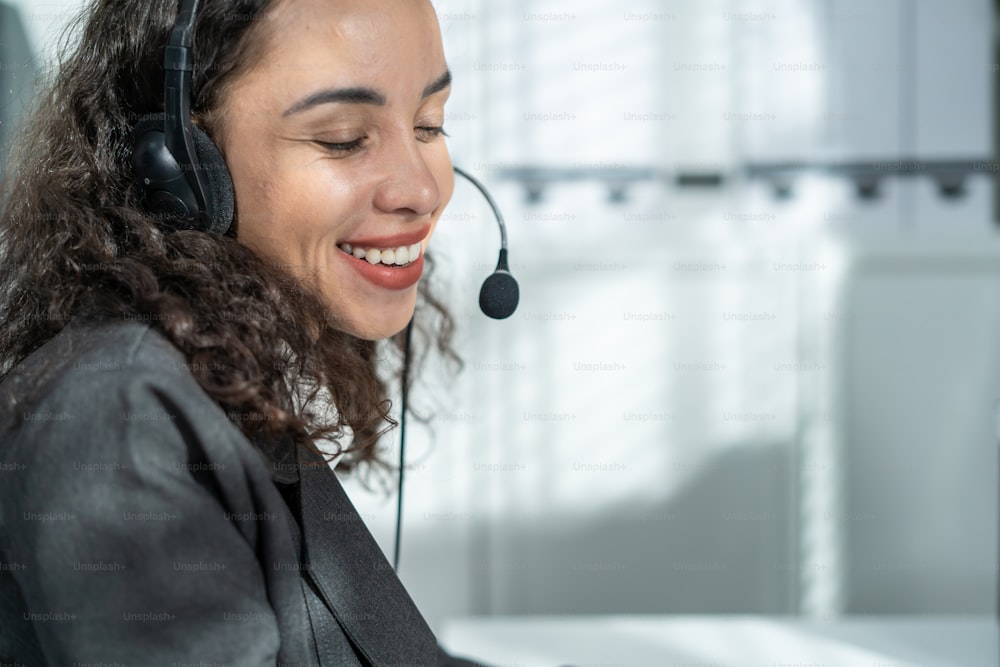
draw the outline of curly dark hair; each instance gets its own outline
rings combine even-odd
[[[268,263],[237,241],[238,219],[224,236],[189,230],[168,232],[143,208],[130,168],[132,126],[139,117],[163,110],[163,51],[177,13],[177,0],[93,0],[64,33],[58,67],[22,128],[2,190],[0,222],[0,379],[75,317],[141,319],[163,333],[186,357],[191,374],[252,442],[303,444],[318,452],[317,440],[331,440],[344,452],[338,470],[389,468],[375,443],[394,425],[387,396],[401,369],[402,333],[384,342],[365,341],[339,330],[319,295],[289,274],[288,269]],[[214,117],[228,85],[261,57],[261,18],[277,0],[202,0],[195,27],[192,117],[211,137]],[[422,359],[433,346],[460,366],[450,342],[455,322],[443,304],[431,294],[426,276],[420,283],[414,341]],[[324,389],[337,410],[333,419],[314,409]],[[296,400],[286,378],[299,378],[306,389],[304,403]],[[350,428],[352,443],[341,444]]]

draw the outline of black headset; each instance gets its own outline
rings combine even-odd
[[[230,173],[219,149],[205,132],[193,124],[190,117],[192,78],[194,59],[192,46],[195,18],[199,0],[180,0],[178,16],[170,34],[164,57],[164,113],[143,116],[133,130],[132,168],[134,176],[143,194],[144,205],[167,229],[193,229],[219,234],[225,234],[231,227],[235,209],[234,189]],[[495,202],[480,182],[456,166],[455,173],[470,181],[485,197],[495,215],[501,234],[501,248],[496,269],[483,283],[479,299],[481,310],[492,319],[503,319],[512,315],[519,301],[519,288],[508,267],[506,226]]]

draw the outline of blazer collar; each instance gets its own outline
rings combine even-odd
[[[435,637],[399,580],[326,461],[314,452],[299,445],[297,452],[304,568],[349,638],[372,664],[437,664],[437,645]]]
[[[284,484],[294,484],[300,480],[298,459],[295,451],[296,447],[290,437],[283,437],[275,441],[259,438],[254,440],[255,447],[264,455],[270,468],[273,481]]]

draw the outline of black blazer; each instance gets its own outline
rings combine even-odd
[[[196,383],[179,351],[146,323],[136,321],[88,322],[77,319],[23,362],[0,387],[0,663],[32,666],[82,663],[177,666],[186,664],[250,666],[473,665],[445,655],[326,462],[303,448],[298,452],[254,446]]]

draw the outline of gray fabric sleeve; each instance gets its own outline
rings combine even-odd
[[[263,570],[255,551],[256,522],[275,518],[254,515],[253,495],[235,457],[205,471],[200,442],[207,430],[179,396],[171,396],[170,382],[127,369],[102,375],[94,386],[78,382],[71,391],[53,394],[28,414],[15,443],[23,467],[1,494],[7,558],[27,564],[15,577],[30,610],[30,619],[49,664],[87,663],[170,666],[188,663],[274,667],[280,646],[278,624],[267,597]]]

